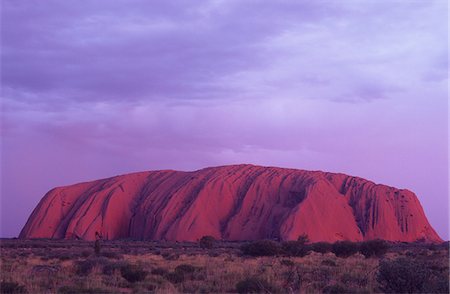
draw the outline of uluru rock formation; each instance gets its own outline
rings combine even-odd
[[[378,238],[394,241],[411,241],[422,240],[432,242],[443,241],[430,225],[416,196],[411,191],[380,185],[364,179],[341,174],[249,165],[233,165],[207,168],[191,172],[167,170],[135,173],[53,189],[47,193],[34,210],[20,234],[19,238],[80,238],[93,241],[98,230],[106,239],[119,239],[124,238],[162,240],[185,240],[194,241],[205,235],[211,235],[218,239],[243,240],[274,238],[286,240],[295,239],[305,232],[312,241],[328,241],[345,240],[358,241]]]

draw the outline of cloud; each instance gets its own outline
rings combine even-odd
[[[436,181],[433,170],[445,170],[447,159],[447,7],[446,1],[291,1],[273,2],[251,1],[97,1],[81,2],[72,0],[64,1],[26,2],[7,0],[2,3],[1,97],[3,158],[2,163],[4,182],[2,197],[16,198],[25,203],[30,196],[35,202],[52,186],[140,170],[165,168],[192,169],[207,166],[243,162],[345,172],[428,194],[428,182],[435,183],[429,197],[424,197],[424,206],[444,213],[433,197],[441,201],[446,194],[446,178],[440,175]]]
[[[3,30],[3,85],[19,91],[43,94],[40,101],[49,96],[78,101],[148,101],[164,99],[190,100],[233,99],[271,99],[275,96],[352,101],[368,101],[381,98],[392,98],[389,92],[403,89],[422,76],[432,77],[441,76],[445,69],[432,63],[444,52],[442,41],[446,33],[441,23],[428,17],[425,22],[422,17],[438,13],[442,3],[438,1],[427,5],[393,2],[387,7],[385,2],[364,4],[357,2],[330,4],[307,2],[262,3],[255,1],[214,1],[195,5],[186,2],[176,5],[159,2],[150,4],[144,1],[114,2],[93,1],[82,5],[73,1],[26,4],[8,0],[4,5]],[[405,68],[411,71],[406,77]]]

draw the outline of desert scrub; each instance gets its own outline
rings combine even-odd
[[[367,258],[372,257],[377,257],[379,258],[386,254],[389,248],[389,246],[387,242],[386,241],[377,239],[378,240],[371,240],[363,242],[360,245],[359,251]]]
[[[126,265],[126,262],[121,261],[115,262],[107,261],[104,265],[103,263],[102,272],[105,275],[111,275],[116,271],[120,271],[122,267]]]
[[[168,270],[164,268],[160,267],[159,267],[152,269],[151,274],[154,275],[163,276],[167,274],[168,272]]]
[[[93,268],[96,264],[96,261],[92,259],[88,259],[86,260],[78,261],[75,265],[75,271],[77,275],[82,276],[86,276],[90,274]]]
[[[89,275],[92,271],[94,267],[99,266],[97,267],[102,267],[105,265],[109,264],[109,263],[108,259],[104,258],[96,257],[92,257],[94,258],[89,258],[85,260],[82,260],[75,262],[75,271],[77,275],[81,276],[85,276]]]
[[[360,244],[349,241],[337,241],[339,242],[335,242],[332,246],[332,252],[338,257],[346,258],[358,252],[359,250],[359,245]]]
[[[206,276],[203,268],[198,267],[187,264],[181,264],[176,267],[173,272],[167,273],[164,276],[168,281],[174,284],[182,283],[183,282],[187,280],[205,280]]]
[[[325,259],[321,261],[321,265],[335,267],[337,266],[336,262],[332,259],[328,259],[330,258],[326,259]]]
[[[164,276],[167,280],[168,281],[173,284],[178,284],[184,282],[185,278],[184,274],[183,274],[179,272],[168,272],[170,273],[166,273]]]
[[[236,292],[241,293],[281,293],[280,289],[277,290],[275,286],[271,284],[267,281],[258,277],[249,277],[245,279],[240,281],[236,284]]]
[[[100,254],[100,256],[112,259],[123,259],[123,255],[120,254],[114,251],[102,251]]]
[[[88,288],[77,285],[74,286],[64,286],[59,288],[57,292],[59,294],[105,294],[110,293],[112,292],[105,289],[99,288]]]
[[[301,241],[286,241],[282,243],[281,248],[281,252],[286,255],[288,256],[303,257],[309,254],[310,250],[310,246]]]
[[[8,294],[23,293],[27,293],[26,289],[24,285],[21,285],[15,282],[10,282],[2,281],[0,285],[0,292],[3,293]]]
[[[318,253],[323,253],[321,254],[327,253],[332,251],[332,244],[327,242],[319,242],[311,244],[311,250]]]
[[[166,252],[162,252],[161,255],[164,259],[171,261],[174,260],[178,260],[180,257],[181,256],[177,253],[165,251]]]
[[[420,259],[411,259],[402,257],[394,260],[387,260],[381,261],[377,279],[380,285],[380,290],[386,293],[449,293],[448,277],[449,277],[448,267],[443,267],[437,266],[433,263]]]
[[[281,261],[280,259],[280,264],[286,266],[294,266],[295,264],[296,263],[291,260],[287,259],[282,259]]]
[[[347,272],[343,273],[340,279],[342,283],[344,285],[356,288],[363,288],[367,286],[368,282],[368,278],[366,273],[362,272],[355,273],[353,272]]]
[[[242,252],[244,255],[255,256],[273,256],[279,254],[281,249],[279,243],[269,240],[257,240],[259,241],[254,241],[247,244],[242,245],[240,248]]]
[[[141,266],[129,264],[126,264],[121,267],[120,272],[121,272],[121,276],[129,282],[132,283],[143,281],[147,275],[148,274]]]
[[[204,236],[199,240],[199,244],[201,248],[206,249],[210,249],[214,247],[214,245],[215,241],[216,241],[214,237],[210,236]]]
[[[331,284],[333,285],[329,285],[323,288],[322,293],[336,294],[353,293],[363,293],[361,292],[356,290],[348,287],[344,285],[338,284]]]

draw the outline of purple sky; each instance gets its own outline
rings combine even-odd
[[[143,170],[166,169],[190,170],[223,164],[246,163],[347,173],[400,188],[408,188],[417,194],[431,223],[443,238],[448,239],[448,126],[447,122],[448,36],[447,1],[289,1],[266,3],[262,1],[54,1],[24,1],[6,0],[2,2],[1,53],[1,149],[1,237],[17,236],[32,210],[44,194],[53,187]]]

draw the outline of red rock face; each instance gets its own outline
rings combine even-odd
[[[202,169],[194,172],[158,171],[135,173],[91,182],[56,188],[48,192],[35,209],[20,234],[20,238],[80,238],[90,240],[95,239],[95,232],[99,232],[107,239],[128,238],[162,240],[185,240],[194,241],[205,235],[211,235],[218,239],[243,240],[278,238],[285,240],[297,239],[299,235],[306,233],[312,241],[330,241],[345,240],[358,241],[378,238],[394,241],[413,241],[421,239],[432,242],[442,241],[430,225],[415,194],[409,191],[376,184],[366,180],[341,174],[248,165],[236,165]]]

